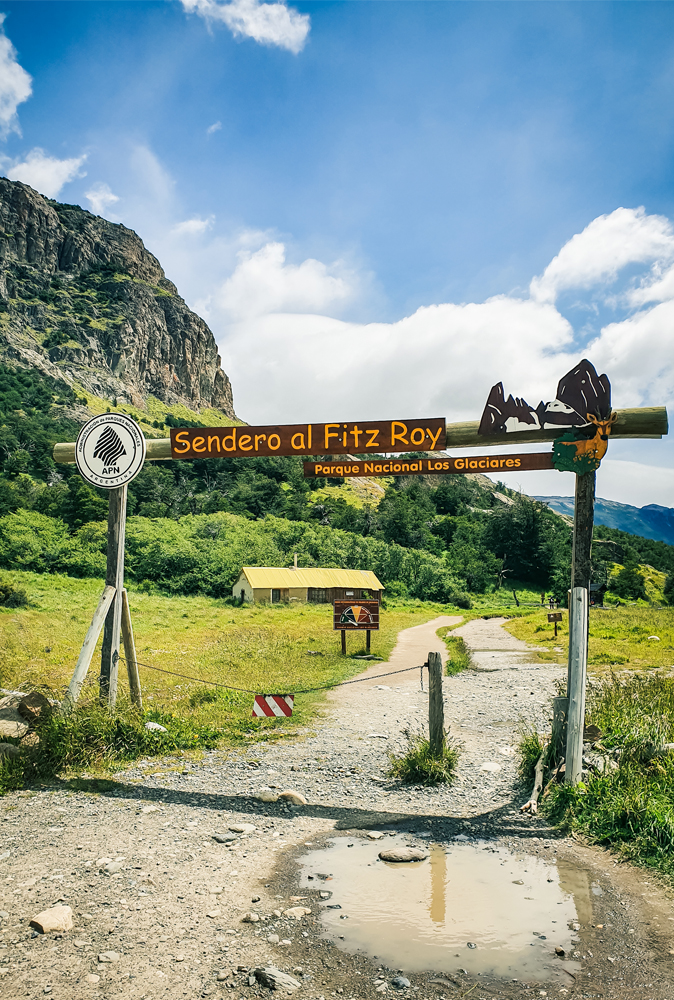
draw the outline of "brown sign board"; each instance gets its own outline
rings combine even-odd
[[[354,460],[336,460],[304,463],[304,478],[326,477],[331,478],[344,478],[416,475],[444,475],[474,473],[526,471],[553,469],[552,452],[502,455],[474,456],[456,458],[447,456],[385,459],[379,458],[366,461]]]
[[[353,421],[312,424],[199,428],[171,428],[171,458],[186,459],[263,456],[322,455],[423,451],[428,452],[441,451],[445,448],[446,422],[444,418],[374,421]]]
[[[563,614],[560,612],[556,612],[554,613],[548,613],[547,619],[549,623],[557,622],[561,622],[563,619]]]
[[[334,600],[333,605],[333,630],[379,630],[379,602],[375,600]]]

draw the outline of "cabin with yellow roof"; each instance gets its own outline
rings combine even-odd
[[[335,600],[352,599],[381,599],[384,588],[373,572],[364,570],[310,567],[305,569],[295,566],[286,568],[268,567],[243,567],[237,582],[233,585],[232,593],[235,598],[253,603],[278,603],[286,601],[294,601],[314,603],[331,603]]]

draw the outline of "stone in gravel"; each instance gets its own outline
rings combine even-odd
[[[40,913],[30,920],[30,926],[35,928],[41,933],[70,931],[73,927],[72,912],[71,907],[66,905],[58,905]]]
[[[560,946],[555,946],[555,953],[560,956],[564,956],[565,954],[565,949]]]
[[[477,944],[472,942],[468,942],[467,945],[468,948],[472,950],[474,950],[477,948]]]
[[[278,795],[270,790],[264,789],[257,794],[256,799],[261,802],[266,803],[274,803],[278,801]]]
[[[302,917],[311,913],[311,909],[306,907],[296,906],[283,911],[283,915],[285,916],[294,918],[298,920],[302,918]]]
[[[391,982],[391,986],[395,989],[404,989],[410,987],[411,983],[408,979],[402,976],[396,976]]]
[[[307,799],[300,793],[294,790],[286,790],[280,793],[279,798],[289,802],[295,805],[307,805]]]
[[[404,863],[425,860],[428,856],[428,852],[417,848],[402,847],[384,850],[379,853],[379,857],[383,862]]]
[[[155,722],[150,721],[145,724],[145,729],[147,730],[161,732],[167,732],[168,730],[161,725]]]
[[[17,705],[17,710],[22,717],[31,725],[40,718],[44,718],[52,713],[52,707],[49,701],[44,695],[37,691],[33,691],[24,697]]]
[[[0,709],[0,737],[20,738],[28,732],[29,726],[13,705],[8,705]]]
[[[207,912],[206,916],[209,918],[214,919],[221,915],[221,909],[218,908]]]
[[[367,834],[368,838],[372,840],[378,840],[383,838],[384,834],[378,831],[369,831]]]
[[[328,899],[331,897],[332,893],[328,891],[321,891],[320,894],[320,898],[323,899]]]
[[[251,897],[251,902],[255,903],[260,901],[261,897],[258,895]]]
[[[182,955],[179,955],[175,956],[175,961],[178,962],[182,962],[185,960],[185,956],[181,954]]]
[[[20,755],[20,750],[16,745],[5,743],[0,743],[0,760],[7,759],[17,759]]]
[[[244,824],[234,824],[229,826],[229,830],[235,833],[242,834],[250,834],[255,831],[256,827],[252,824],[242,823]]]
[[[270,943],[274,944],[278,944],[280,940],[279,934],[275,934],[271,934],[267,936],[267,941]]]
[[[519,885],[523,885],[525,881],[521,880],[514,880],[513,879],[512,884]]]
[[[98,955],[98,959],[99,963],[103,964],[110,963],[117,963],[120,959],[120,954],[116,952],[112,951],[106,951]]]
[[[100,976],[95,974],[89,974],[86,978],[86,982],[93,984],[98,983],[100,980]]]
[[[144,807],[143,807],[141,811],[143,814],[147,814],[155,812],[160,811],[158,806],[153,805],[149,805]]]
[[[234,834],[215,834],[211,837],[218,843],[222,843],[226,844],[234,842],[239,838]]]
[[[256,968],[253,972],[258,983],[272,990],[282,989],[288,992],[293,992],[302,986],[299,981],[293,977],[272,966],[264,968]]]
[[[486,762],[481,765],[481,770],[489,772],[494,773],[501,771],[501,765],[493,762]]]
[[[250,923],[254,923],[259,922],[260,918],[258,913],[250,911],[244,914],[241,919],[242,922]]]
[[[224,971],[220,971],[217,975],[216,980],[219,982],[225,982],[229,978],[228,973]]]

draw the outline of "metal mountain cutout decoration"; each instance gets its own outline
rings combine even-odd
[[[587,428],[593,426],[591,417],[606,421],[611,415],[611,390],[608,377],[604,374],[598,375],[595,368],[587,359],[583,359],[559,381],[555,398],[546,404],[542,400],[535,409],[524,399],[510,395],[506,400],[502,382],[493,386],[489,394],[477,433],[486,436],[533,429],[552,430],[559,428]]]

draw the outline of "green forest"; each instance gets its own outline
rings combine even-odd
[[[545,505],[498,485],[492,489],[466,477],[456,476],[394,480],[378,504],[354,504],[348,490],[323,490],[325,486],[339,486],[342,480],[304,479],[300,458],[224,459],[149,463],[129,486],[127,575],[139,585],[174,593],[227,597],[243,564],[288,565],[297,551],[301,566],[323,565],[373,569],[392,595],[416,597],[468,606],[471,595],[524,583],[564,598],[570,576],[571,528]],[[37,371],[0,366],[0,567],[98,577],[104,574],[107,494],[84,483],[74,466],[56,465],[50,455],[56,440],[74,440],[80,427],[75,408],[83,402],[70,387]],[[636,567],[644,562],[669,575],[666,591],[673,602],[674,547],[598,526],[593,555],[593,576],[604,583],[614,562],[625,565],[611,589],[628,599],[642,597]]]

